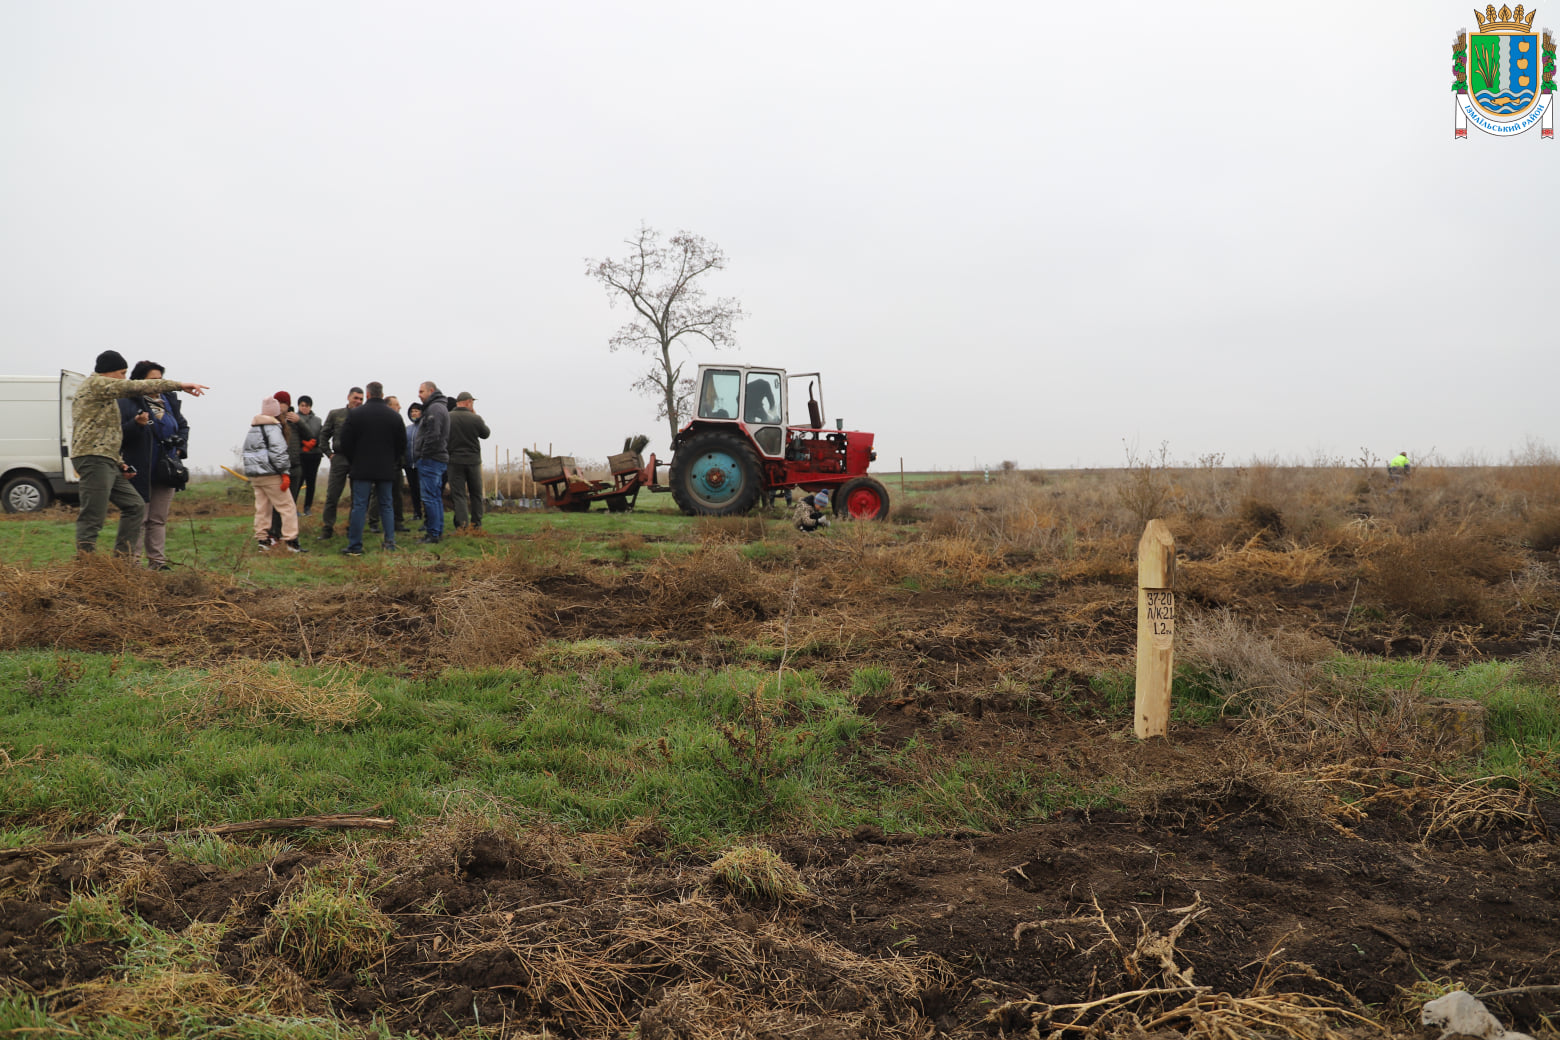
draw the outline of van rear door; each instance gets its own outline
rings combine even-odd
[[[70,452],[73,429],[73,402],[76,390],[86,377],[82,374],[61,369],[60,378],[59,407],[60,411],[60,450],[63,474],[66,483],[74,484],[79,482],[79,477],[74,468],[70,456]]]

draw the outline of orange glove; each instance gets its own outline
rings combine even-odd
[[[280,489],[284,492],[290,491],[290,475],[283,474],[281,478]]]
[[[302,442],[302,446],[305,451],[313,451],[317,443],[317,439],[308,439],[303,441]]]

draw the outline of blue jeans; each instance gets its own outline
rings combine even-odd
[[[361,552],[363,548],[363,536],[371,493],[377,492],[384,536],[384,545],[394,546],[393,493],[394,482],[390,480],[366,480],[353,478],[351,482],[352,490],[352,504],[348,533],[350,550]]]
[[[427,536],[435,538],[442,537],[444,526],[444,510],[442,498],[444,480],[448,463],[419,458],[417,463],[424,509],[424,529]]]

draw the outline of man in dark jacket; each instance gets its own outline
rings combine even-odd
[[[354,557],[363,555],[363,534],[371,492],[377,496],[386,552],[396,550],[392,495],[396,476],[404,466],[405,448],[404,423],[385,403],[382,384],[370,381],[367,385],[367,400],[349,414],[342,427],[338,455],[345,457],[350,468],[352,489],[352,506],[349,523],[349,544],[342,550],[343,554]]]
[[[449,429],[449,415],[444,396],[433,381],[426,381],[420,385],[419,392],[424,408],[415,443],[424,509],[424,537],[418,541],[423,544],[437,544],[441,539],[444,527],[443,486],[449,459],[447,448]]]
[[[449,413],[448,459],[448,479],[453,493],[456,528],[480,529],[483,510],[483,490],[481,440],[490,437],[489,427],[474,410],[475,398],[468,392],[461,392],[456,398],[456,408]]]
[[[332,537],[338,503],[350,476],[350,466],[346,457],[338,458],[341,433],[350,412],[363,404],[363,389],[352,386],[346,406],[332,410],[328,413],[320,434],[320,442],[326,456],[331,462],[322,521],[321,541]]]

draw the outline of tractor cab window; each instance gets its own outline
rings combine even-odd
[[[698,414],[701,419],[735,419],[741,384],[740,372],[727,370],[707,370],[704,375],[699,397]]]
[[[744,411],[744,421],[750,424],[764,425],[782,422],[780,404],[780,385],[778,373],[750,372],[747,377]]]

